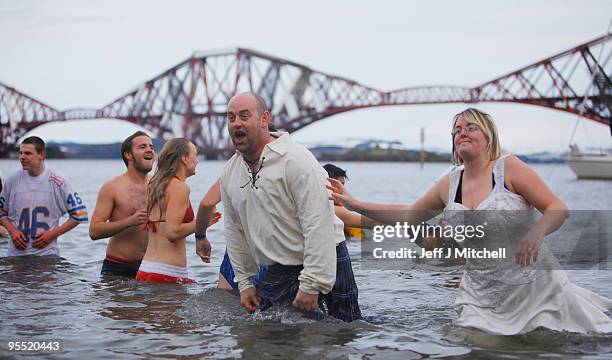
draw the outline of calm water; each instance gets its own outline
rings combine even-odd
[[[521,336],[501,337],[453,326],[456,314],[451,306],[458,290],[449,285],[456,284],[462,273],[457,269],[415,269],[408,271],[377,271],[360,269],[359,243],[354,241],[349,244],[360,294],[360,305],[367,322],[341,323],[332,320],[316,321],[304,318],[290,308],[253,315],[244,314],[237,296],[215,289],[219,265],[225,248],[221,223],[209,230],[214,259],[211,264],[203,264],[195,254],[193,237],[187,240],[189,275],[199,283],[186,286],[154,285],[118,280],[107,282],[101,280],[99,275],[107,240],[90,241],[86,226],[81,225],[59,240],[62,259],[44,258],[0,259],[0,340],[17,339],[58,339],[64,341],[64,352],[53,356],[57,358],[197,358],[201,357],[292,358],[399,358],[404,359],[430,357],[482,358],[612,358],[612,336],[593,336],[537,331]],[[350,179],[347,185],[354,195],[369,200],[383,202],[411,202],[424,193],[447,166],[428,164],[422,171],[417,164],[375,163],[339,163],[340,167],[347,168]],[[573,209],[612,209],[612,181],[577,181],[566,165],[536,165],[535,169],[553,190]],[[55,161],[46,164],[70,179],[75,190],[82,194],[92,213],[98,190],[104,181],[124,171],[122,161]],[[607,297],[612,297],[612,271],[569,271],[572,281]],[[220,173],[223,162],[201,162],[196,176],[189,179],[192,202],[196,204]],[[18,161],[0,160],[0,169],[4,176],[19,168]],[[0,239],[0,254],[6,254],[7,239]],[[15,353],[3,352],[0,356],[16,357]]]

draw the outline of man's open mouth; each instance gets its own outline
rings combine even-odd
[[[241,141],[245,139],[246,137],[246,132],[241,130],[238,130],[234,132],[234,138],[239,141]]]

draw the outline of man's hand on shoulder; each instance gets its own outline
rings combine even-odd
[[[255,287],[251,287],[246,289],[240,293],[241,302],[243,306],[249,313],[253,313],[257,309],[260,304],[260,299],[257,297]]]
[[[307,311],[316,311],[318,308],[318,294],[311,294],[301,291],[303,290],[299,290],[292,305],[299,309]]]

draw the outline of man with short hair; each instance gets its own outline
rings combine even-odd
[[[327,172],[329,177],[335,179],[339,181],[344,185],[348,179],[348,177],[345,170],[333,164],[329,163],[323,166],[323,167],[326,171]]]
[[[346,239],[356,238],[361,239],[365,237],[365,233],[363,228],[367,228],[370,224],[370,220],[365,220],[362,218],[361,222],[360,227],[356,227],[346,226],[345,222],[344,233]],[[333,164],[329,163],[323,166],[326,171],[329,177],[337,180],[344,185],[348,179],[347,174],[345,170]],[[340,207],[336,209],[336,214],[339,216],[337,211],[341,211],[345,213],[353,213],[345,209],[342,210],[343,206],[341,203],[335,203],[335,206]]]
[[[59,250],[57,246],[57,238],[75,227],[80,223],[85,223],[89,220],[85,203],[78,193],[73,191],[69,183],[56,172],[46,168],[44,161],[46,156],[45,143],[40,137],[32,136],[23,140],[20,146],[19,159],[23,169],[16,172],[7,179],[0,195],[0,223],[7,228],[11,237],[8,250],[7,256],[16,256],[35,255],[39,256],[50,255],[59,256]],[[67,213],[69,217],[63,224],[59,225],[60,218]]]
[[[357,290],[342,230],[343,224],[334,214],[333,205],[325,188],[327,175],[311,153],[304,147],[293,142],[288,133],[270,133],[267,128],[270,121],[270,115],[262,98],[252,92],[234,96],[228,103],[228,131],[237,152],[227,163],[220,178],[222,199],[225,207],[225,234],[227,242],[227,251],[235,272],[235,278],[240,291],[242,305],[250,312],[254,312],[258,307],[264,310],[273,305],[291,300],[297,308],[308,311],[323,309],[329,314],[345,321],[351,321],[361,317],[357,299]],[[253,280],[259,273],[259,264],[267,267],[262,282],[254,289]]]
[[[101,271],[101,275],[135,277],[147,247],[147,231],[141,226],[147,222],[146,205],[146,194],[149,178],[148,174],[152,168],[155,154],[152,140],[149,135],[141,131],[137,131],[123,141],[121,148],[122,158],[127,168],[126,172],[104,183],[99,192],[96,205],[90,222],[89,233],[92,240],[96,240],[110,237]]]

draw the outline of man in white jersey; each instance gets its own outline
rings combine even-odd
[[[16,172],[7,178],[0,196],[0,223],[7,228],[11,237],[7,256],[44,255],[59,255],[59,250],[57,246],[57,238],[75,227],[80,223],[85,223],[89,220],[85,203],[78,193],[73,191],[68,182],[55,172],[45,167],[44,161],[46,154],[44,141],[40,137],[33,136],[27,138],[21,143],[19,159],[23,169]],[[70,217],[59,226],[59,220],[66,213]]]

